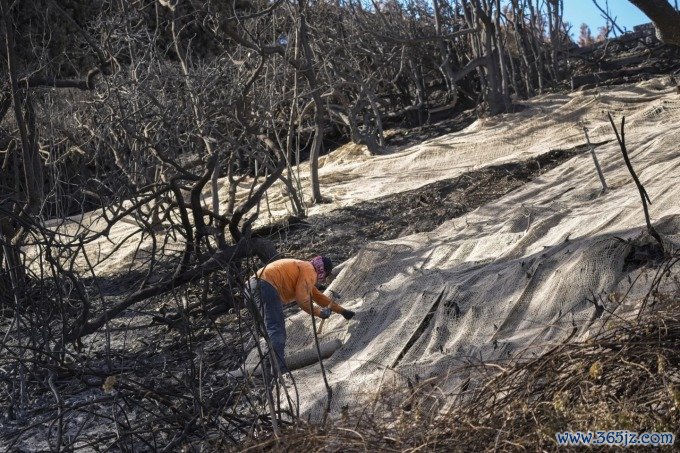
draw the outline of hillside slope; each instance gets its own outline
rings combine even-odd
[[[661,258],[645,233],[640,197],[624,164],[615,140],[597,150],[610,189],[603,194],[590,154],[581,154],[520,189],[428,233],[370,244],[348,263],[330,288],[342,296],[343,305],[358,312],[350,324],[335,316],[325,325],[321,341],[339,338],[344,345],[324,364],[333,390],[332,407],[336,414],[343,406],[356,406],[361,394],[369,395],[385,382],[404,384],[433,376],[451,375],[443,391],[452,391],[467,377],[453,372],[464,364],[484,362],[500,363],[534,356],[567,339],[585,339],[613,316],[634,311],[656,272],[653,260]],[[633,86],[537,98],[522,113],[476,123],[464,131],[433,140],[395,156],[373,158],[366,178],[358,176],[366,162],[324,166],[325,178],[342,169],[355,177],[330,189],[336,200],[370,198],[407,187],[412,188],[464,168],[517,158],[553,148],[566,148],[583,141],[575,122],[585,119],[590,123],[592,141],[613,140],[613,132],[605,120],[607,111],[627,117],[626,138],[631,160],[652,201],[650,215],[663,239],[667,253],[680,247],[680,133],[673,127],[680,119],[680,101],[676,87],[659,78]],[[293,372],[300,387],[305,389],[301,406],[304,413],[321,415],[327,395],[317,365]],[[287,351],[296,351],[313,343],[309,316],[301,313],[290,318]]]
[[[651,198],[650,213],[669,255],[680,249],[680,132],[676,127],[680,119],[680,95],[670,78],[659,78],[633,85],[541,96],[527,101],[522,112],[478,121],[465,129],[387,155],[369,156],[346,147],[328,155],[321,170],[322,188],[333,202],[310,208],[312,215],[421,187],[429,183],[455,178],[470,169],[537,156],[556,149],[570,149],[585,142],[578,121],[587,121],[592,142],[608,142],[596,148],[610,189],[603,194],[589,153],[582,153],[498,199],[430,231],[383,242],[371,242],[349,261],[329,289],[341,295],[340,302],[358,313],[349,323],[337,315],[327,320],[319,338],[324,342],[339,339],[342,345],[324,364],[332,392],[331,417],[342,416],[344,408],[358,409],[381,388],[408,387],[431,377],[438,378],[439,403],[450,404],[462,387],[472,386],[469,364],[508,366],[538,355],[559,343],[587,339],[613,319],[635,313],[655,278],[660,281],[656,288],[678,295],[677,270],[658,276],[660,253],[646,233],[640,198],[627,170],[605,113],[627,117],[626,138],[632,163]],[[161,300],[149,299],[112,322],[109,331],[84,338],[86,367],[61,371],[64,408],[90,403],[104,414],[109,414],[116,388],[130,398],[129,424],[157,428],[157,420],[138,408],[156,408],[160,400],[166,415],[192,403],[197,385],[210,395],[215,423],[221,423],[224,411],[236,413],[243,388],[261,388],[257,378],[252,385],[225,376],[234,365],[244,341],[234,327],[242,318],[230,313],[218,322],[190,319],[202,333],[197,337],[154,323],[156,316],[168,307]],[[103,285],[102,305],[113,303],[130,284],[128,269],[145,268],[143,251],[153,247],[149,239],[141,239],[122,221],[104,237],[85,248]],[[302,414],[318,421],[328,400],[318,364],[294,371]],[[98,416],[83,421],[75,411],[64,414],[65,428],[95,443],[99,435],[115,435],[117,422]],[[300,312],[287,318],[288,354],[314,346],[310,317]],[[47,422],[27,428],[20,419],[8,426],[23,449],[48,449]],[[77,219],[50,223],[65,234],[104,227],[97,210]],[[259,211],[279,218],[287,215],[286,201],[276,185]],[[59,415],[49,394],[32,416],[54,421]],[[186,413],[164,427],[160,436],[175,436],[175,427],[194,423]],[[108,339],[117,364],[113,369],[104,360]],[[201,380],[185,373],[185,363],[198,364]],[[148,388],[161,395],[157,401],[146,397]],[[176,298],[185,304],[190,289]]]

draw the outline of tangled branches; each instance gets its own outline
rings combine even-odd
[[[108,324],[84,346],[76,350],[55,348],[53,340],[42,337],[46,330],[36,328],[39,310],[13,310],[14,321],[4,320],[2,326],[8,328],[0,346],[0,395],[5,409],[1,415],[0,449],[73,451],[103,447],[131,451],[174,451],[186,444],[200,443],[213,449],[236,444],[249,437],[256,437],[271,430],[273,424],[286,425],[296,414],[295,406],[281,388],[258,377],[238,381],[229,377],[227,372],[241,363],[249,349],[253,347],[257,323],[248,309],[239,303],[227,310],[225,300],[217,302],[224,308],[216,312],[213,304],[203,303],[200,289],[189,286],[173,291],[172,298],[151,298],[136,308],[132,316]],[[240,301],[243,287],[229,287],[229,294]],[[269,394],[274,396],[274,420],[267,408]],[[217,278],[226,278],[229,269],[218,271]]]

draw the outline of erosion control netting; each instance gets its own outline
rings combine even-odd
[[[323,195],[332,198],[332,203],[315,206],[309,210],[311,214],[328,211],[338,206],[352,205],[358,201],[378,198],[388,194],[411,190],[439,180],[455,177],[466,171],[482,166],[526,159],[556,149],[570,149],[586,142],[579,122],[586,122],[592,143],[614,139],[606,114],[610,112],[617,118],[625,115],[629,121],[628,129],[632,139],[637,139],[637,127],[656,127],[660,133],[674,126],[678,101],[675,83],[667,78],[659,78],[632,85],[590,90],[580,92],[548,94],[523,102],[525,109],[521,112],[480,119],[462,131],[442,136],[388,155],[370,156],[349,145],[321,158],[322,166],[319,171]],[[279,184],[269,191],[268,208],[275,215],[286,215],[286,206],[283,187]],[[307,171],[302,171],[304,193],[310,193]],[[270,212],[263,207],[261,212]]]
[[[385,383],[406,385],[433,376],[450,376],[441,383],[442,392],[452,392],[466,376],[462,365],[481,362],[498,363],[535,356],[563,341],[583,339],[606,323],[609,318],[632,311],[650,285],[655,271],[632,258],[654,243],[647,234],[639,194],[624,164],[618,145],[613,141],[598,148],[598,155],[610,190],[603,194],[590,154],[581,154],[514,192],[459,219],[451,220],[432,232],[371,244],[349,261],[330,288],[342,297],[337,301],[358,313],[350,323],[336,315],[327,320],[319,338],[324,342],[339,338],[343,345],[324,363],[332,390],[331,411],[339,415],[346,406],[356,408]],[[554,148],[567,148],[582,141],[574,124],[587,113],[593,141],[613,140],[613,131],[605,122],[608,109],[619,119],[623,112],[627,115],[626,137],[631,161],[651,198],[650,214],[668,252],[680,247],[680,135],[680,101],[675,88],[658,80],[609,91],[547,96],[545,102],[552,105],[543,116],[540,101],[534,101],[532,110],[509,116],[491,126],[473,125],[465,131],[435,140],[451,147],[438,158],[453,165],[475,155],[483,161],[535,151],[535,143]],[[293,372],[300,392],[302,414],[316,418],[322,414],[328,397],[318,363]],[[314,342],[309,314],[299,313],[288,319],[287,355],[311,347]],[[408,164],[402,162],[401,178],[413,186],[426,171],[408,171]],[[423,145],[422,153],[435,152]],[[554,107],[557,98],[564,105]],[[417,157],[410,164],[417,168]]]

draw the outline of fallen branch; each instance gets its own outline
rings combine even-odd
[[[129,296],[124,300],[103,313],[95,319],[74,330],[64,337],[69,342],[95,332],[134,304],[143,300],[169,292],[178,287],[197,280],[216,271],[227,267],[233,261],[243,258],[253,252],[257,253],[258,241],[244,239],[224,250],[218,252],[204,262],[199,265],[180,273],[176,273],[172,276],[152,286],[141,289]]]
[[[616,79],[620,79],[624,78],[647,74],[653,74],[657,71],[653,65],[646,65],[648,66],[621,69],[610,71],[606,71],[573,76],[571,80],[571,89],[574,90],[583,86],[596,85]]]

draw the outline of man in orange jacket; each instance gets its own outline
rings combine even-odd
[[[284,358],[284,351],[286,339],[285,322],[282,305],[296,302],[301,309],[322,319],[328,318],[332,312],[340,314],[347,320],[351,320],[355,313],[342,307],[317,289],[317,285],[325,281],[327,277],[331,275],[332,263],[328,257],[318,256],[310,261],[305,261],[293,259],[283,259],[275,261],[258,270],[248,283],[249,293],[259,310],[263,318],[266,330],[277,358],[280,372],[284,373],[288,371]],[[312,301],[316,302],[320,306],[313,306]]]

